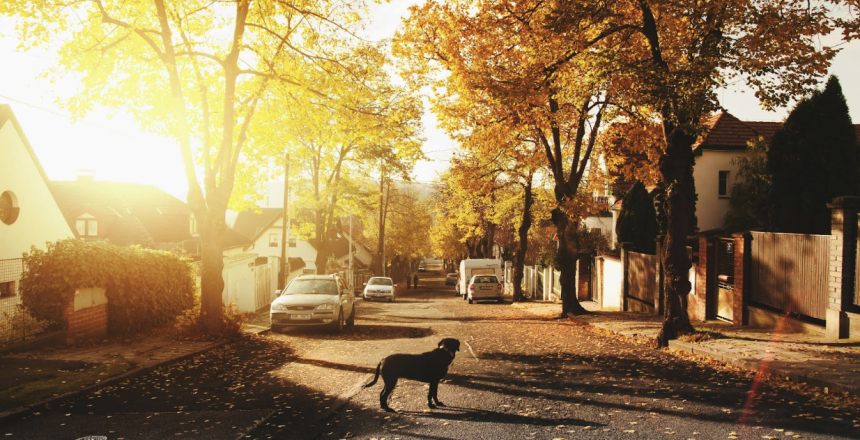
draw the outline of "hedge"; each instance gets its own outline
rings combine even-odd
[[[108,326],[108,332],[113,335],[134,333],[169,323],[185,310],[193,307],[195,292],[194,269],[192,265],[171,252],[144,249],[138,246],[126,247],[116,246],[104,241],[87,242],[77,239],[67,239],[48,244],[45,251],[32,247],[29,254],[24,254],[24,271],[21,281],[21,301],[35,318],[63,323],[63,311],[73,299],[75,291],[80,288],[102,287],[106,289]]]

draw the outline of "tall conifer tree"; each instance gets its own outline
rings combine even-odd
[[[807,98],[800,101],[788,116],[782,128],[774,136],[768,154],[768,168],[773,177],[773,199],[775,207],[775,228],[781,232],[828,234],[830,230],[830,214],[827,204],[836,196],[856,196],[860,190],[860,158],[855,131],[841,87],[837,78],[832,75],[823,91],[817,91]]]

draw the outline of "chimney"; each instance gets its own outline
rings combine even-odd
[[[94,182],[95,178],[95,170],[77,170],[78,175],[76,180],[79,182]]]

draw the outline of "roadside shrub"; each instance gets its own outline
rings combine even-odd
[[[29,254],[24,255],[25,268],[21,282],[21,302],[35,318],[52,321],[62,321],[63,310],[73,299],[77,288],[105,287],[107,299],[108,333],[113,334],[127,334],[141,331],[169,323],[185,310],[193,307],[195,288],[192,265],[170,252],[145,249],[136,246],[122,247],[105,242],[86,242],[76,239],[67,239],[48,244],[45,251],[33,247]]]
[[[217,335],[211,335],[202,325],[199,320],[200,312],[200,293],[194,295],[194,306],[181,313],[176,319],[174,323],[174,328],[178,337],[185,339],[196,339],[200,338],[208,340],[213,336],[217,338],[232,338],[240,335],[242,326],[245,321],[245,315],[239,314],[236,310],[235,304],[232,304],[228,307],[222,307],[221,322],[221,334]]]

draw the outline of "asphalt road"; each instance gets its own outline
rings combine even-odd
[[[418,286],[392,303],[360,302],[357,325],[338,335],[315,331],[291,331],[254,337],[84,396],[0,428],[6,438],[80,439],[90,435],[118,439],[202,438],[207,439],[575,439],[642,439],[665,438],[692,439],[855,439],[860,438],[860,419],[856,408],[842,408],[822,396],[810,396],[755,380],[756,375],[682,358],[593,331],[557,318],[557,314],[535,315],[509,303],[468,304],[442,285],[443,273],[432,279],[425,273]],[[426,407],[427,385],[402,379],[389,401],[397,415],[379,410],[378,395],[382,384],[364,390],[378,361],[390,353],[418,353],[431,350],[444,337],[457,337],[463,344],[437,394],[447,407],[431,410]]]

